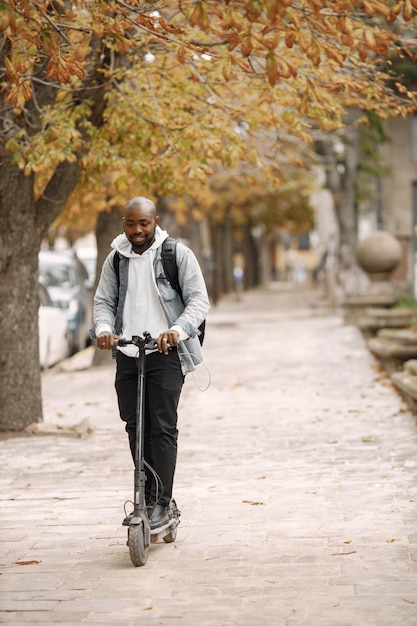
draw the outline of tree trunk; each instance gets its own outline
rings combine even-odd
[[[356,262],[356,251],[358,232],[358,212],[356,200],[356,187],[359,157],[359,129],[354,125],[359,116],[359,111],[355,109],[350,109],[347,115],[347,121],[349,130],[346,134],[344,144],[345,152],[342,175],[339,172],[334,158],[330,157],[332,161],[331,165],[328,164],[328,185],[335,198],[335,214],[338,225],[339,238],[335,261],[335,268],[331,270],[329,284],[332,284],[334,274],[336,275],[342,301],[345,297],[359,295],[366,289],[368,282],[366,275]],[[324,146],[324,154],[329,153],[329,144]]]
[[[340,183],[338,194],[339,198],[335,205],[336,214],[339,226],[339,244],[341,252],[344,249],[349,251],[350,255],[354,255],[357,243],[358,221],[357,208],[355,198],[355,187],[359,155],[358,140],[358,129],[352,129],[350,135],[350,139],[345,141],[345,148],[344,171],[340,178]],[[340,259],[342,267],[346,261],[343,257],[343,252]],[[349,259],[348,263],[354,261],[353,259]]]
[[[0,431],[21,430],[42,418],[40,365],[39,360],[38,304],[38,252],[49,227],[62,211],[80,176],[82,159],[89,149],[90,139],[84,119],[80,121],[79,130],[84,140],[83,146],[72,161],[61,161],[50,175],[48,182],[39,199],[35,199],[33,174],[25,175],[12,161],[11,155],[6,148],[6,143],[20,128],[27,137],[43,131],[39,116],[42,107],[52,105],[57,95],[56,88],[46,80],[47,65],[41,54],[37,68],[34,72],[40,80],[35,89],[36,96],[25,105],[25,114],[6,103],[0,106],[2,117],[0,143],[0,320],[4,341],[0,359]],[[107,83],[102,71],[109,64],[110,51],[104,47],[99,39],[93,37],[91,41],[90,69],[85,78],[83,90],[77,89],[72,105],[76,107],[83,101],[88,101],[90,106],[89,122],[98,128],[102,123],[106,99]],[[0,52],[1,65],[3,65],[5,49]]]
[[[229,213],[227,213],[225,217],[225,221],[222,228],[222,275],[223,293],[231,293],[234,291],[233,274],[233,234],[232,221]]]
[[[170,236],[179,239],[184,238],[194,253],[200,265],[209,291],[211,290],[211,266],[206,251],[210,249],[208,227],[207,223],[203,221],[197,220],[191,214],[184,225],[180,226],[177,221],[176,213],[174,208],[170,208],[172,201],[168,197],[162,196],[158,199],[157,208],[157,212],[160,217],[160,224],[161,228],[167,231]]]
[[[42,227],[36,223],[34,211],[27,210],[34,204],[32,193],[33,182],[31,176],[27,177],[5,160],[2,167],[3,180],[8,184],[1,185],[0,198],[0,231],[1,235],[0,256],[0,321],[3,339],[3,344],[0,354],[0,431],[20,430],[42,419],[38,326],[38,310],[39,300],[37,275],[38,271],[37,259],[43,232]]]
[[[264,231],[262,231],[260,237],[258,248],[259,260],[259,271],[258,284],[262,285],[271,282],[271,265],[269,243],[268,237],[266,236]]]
[[[217,304],[220,298],[220,294],[222,293],[221,276],[221,248],[222,244],[221,233],[221,227],[212,223],[211,224],[212,264],[212,270],[210,295],[214,304]]]
[[[79,167],[77,163],[64,162],[59,165],[50,180],[42,197],[36,202],[33,195],[33,179],[31,175],[27,176],[12,163],[9,155],[3,151],[0,167],[0,322],[4,339],[4,347],[1,351],[0,362],[0,431],[21,430],[33,423],[42,420],[41,386],[39,352],[38,309],[39,304],[38,287],[38,252],[48,228],[61,211],[79,176]]]
[[[115,237],[123,231],[121,213],[118,207],[114,206],[110,212],[101,212],[98,217],[96,226],[97,260],[95,286],[96,288],[100,277],[101,269],[105,259],[111,250],[111,243]],[[92,366],[99,366],[108,365],[112,359],[112,355],[111,351],[107,351],[95,349]]]
[[[184,234],[188,242],[189,247],[192,249],[202,269],[203,273],[205,269],[204,266],[205,261],[203,253],[204,248],[203,243],[203,224],[201,221],[197,221],[191,216],[187,221],[184,230]]]
[[[260,281],[259,260],[257,247],[251,231],[251,223],[246,223],[243,228],[243,240],[242,244],[245,258],[245,267],[244,280],[245,288],[249,289],[258,286]]]
[[[169,198],[165,196],[158,197],[157,208],[157,213],[160,218],[160,225],[163,230],[166,230],[171,237],[178,238],[180,237],[180,229],[176,219],[176,215],[174,210],[171,210],[171,202]]]
[[[111,250],[111,244],[114,238],[123,232],[123,227],[121,213],[117,206],[113,206],[110,212],[100,212],[97,219],[96,230],[97,260],[95,286],[97,286],[100,276],[102,266],[107,256]]]

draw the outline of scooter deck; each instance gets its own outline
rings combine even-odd
[[[179,520],[175,518],[169,520],[167,524],[161,527],[154,530],[150,530],[150,541],[152,544],[157,542],[165,537],[174,533],[176,529],[179,524]]]

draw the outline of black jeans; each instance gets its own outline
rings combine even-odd
[[[156,498],[156,485],[151,472],[146,467],[146,500],[148,504],[157,501],[166,507],[171,500],[177,453],[177,409],[184,380],[177,351],[173,349],[167,355],[156,352],[146,355],[144,430],[145,461],[154,469],[162,481],[163,487],[159,487],[158,498]],[[138,367],[137,359],[117,351],[116,363],[117,361],[115,386],[117,394],[120,416],[125,423],[125,429],[129,437],[129,442],[133,460],[135,460],[136,426],[136,410]]]

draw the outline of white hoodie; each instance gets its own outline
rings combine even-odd
[[[131,244],[124,233],[119,235],[113,240],[111,247],[130,260],[129,264],[128,287],[123,313],[122,332],[122,337],[129,339],[135,335],[142,336],[147,331],[155,338],[168,329],[168,322],[160,301],[153,268],[154,251],[161,246],[163,241],[168,237],[168,233],[157,226],[155,232],[155,241],[146,251],[139,255],[133,252]],[[127,355],[133,357],[137,356],[137,349],[134,345],[118,348]],[[175,325],[170,328],[179,332],[181,341],[189,337],[180,326]],[[97,329],[97,335],[104,331],[112,332],[110,328],[101,325]]]

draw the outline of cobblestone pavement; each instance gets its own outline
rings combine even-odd
[[[368,351],[357,328],[345,324],[340,314],[312,304],[318,295],[279,284],[243,295],[241,299],[226,298],[210,313],[205,344],[206,364],[187,380],[181,400],[179,454],[174,494],[182,514],[176,543],[151,545],[146,566],[133,568],[126,545],[126,529],[121,526],[124,502],[132,497],[133,475],[126,437],[117,414],[112,363],[100,368],[77,370],[91,359],[92,350],[43,375],[45,423],[37,435],[0,438],[2,466],[0,485],[1,513],[0,623],[18,625],[86,624],[189,626],[417,626],[417,422]]]

